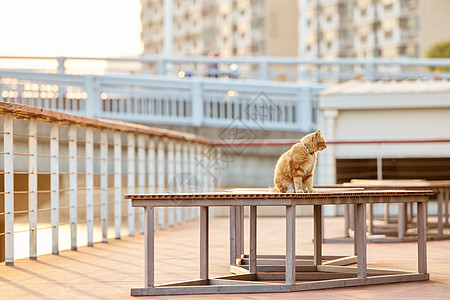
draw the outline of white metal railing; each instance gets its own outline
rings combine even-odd
[[[0,69],[29,69],[64,74],[118,74],[161,75],[178,76],[180,70],[186,76],[207,76],[224,78],[269,80],[315,82],[339,82],[363,76],[368,80],[387,79],[428,79],[438,76],[445,78],[450,78],[450,72],[442,72],[438,75],[431,68],[436,67],[450,67],[450,59],[397,58],[393,59],[371,58],[362,59],[356,58],[322,59],[302,59],[295,57],[230,57],[226,58],[214,57],[174,57],[170,58],[158,56],[149,57],[115,58],[69,57],[28,57],[0,56]]]
[[[95,241],[107,242],[110,237],[121,238],[122,218],[126,217],[129,235],[134,236],[136,227],[142,234],[144,227],[143,211],[131,207],[131,202],[123,200],[122,194],[176,192],[213,191],[220,183],[220,171],[217,158],[219,154],[209,140],[193,135],[128,123],[80,117],[23,105],[0,102],[2,157],[0,169],[5,181],[0,194],[4,201],[4,207],[0,207],[0,243],[4,238],[5,260],[7,265],[14,265],[14,246],[15,234],[29,233],[29,259],[37,259],[38,245],[37,231],[51,229],[52,254],[59,254],[60,239],[70,239],[70,248],[76,251],[81,230],[86,227],[87,245],[92,246]],[[157,213],[157,224],[160,229],[198,217],[198,210],[162,208]],[[30,224],[23,230],[18,230],[19,223]],[[70,234],[59,234],[66,226]],[[114,228],[107,229],[114,223]]]
[[[191,78],[179,79],[159,76],[147,77],[116,75],[76,75],[40,73],[17,71],[0,71],[0,95],[2,101],[29,105],[92,117],[114,119],[142,123],[221,127],[234,127],[250,129],[306,131],[316,127],[316,94],[328,85],[313,83],[306,84],[252,81],[222,81],[206,78]]]

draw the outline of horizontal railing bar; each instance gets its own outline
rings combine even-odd
[[[410,65],[450,66],[450,59],[442,58],[399,58],[395,59],[375,58],[369,58],[365,59],[357,58],[338,58],[334,59],[314,58],[284,57],[270,57],[266,56],[242,57],[219,57],[197,56],[164,57],[156,56],[143,56],[131,58],[109,57],[65,57],[25,56],[0,56],[0,59],[25,60],[75,60],[108,61],[131,62],[158,63],[158,62],[169,63],[203,63],[207,64],[211,63],[226,64],[234,63],[253,64],[267,63],[270,64],[351,64],[360,65],[368,62],[378,64],[412,64]]]
[[[14,231],[14,234],[19,233],[28,232],[36,230],[41,230],[54,228],[58,227],[54,225],[49,225],[51,226],[39,227],[35,229],[33,228],[34,229],[29,229],[17,231]],[[70,225],[70,223],[65,223],[61,224],[58,224],[58,226],[62,226]],[[6,234],[10,234],[9,232]]]
[[[38,139],[47,139],[45,140],[56,139],[54,138],[53,138],[45,136],[37,136]],[[58,138],[59,141],[65,141],[69,142],[74,141],[73,139],[65,138]]]
[[[25,134],[17,133],[13,133],[14,136],[18,136],[29,137],[35,137],[33,135]]]
[[[25,213],[34,212],[34,210],[23,210],[19,211],[14,211],[15,216],[17,214],[21,214]]]
[[[34,156],[34,154],[28,153],[13,153],[13,155],[20,156]]]

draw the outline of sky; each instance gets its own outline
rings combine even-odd
[[[143,48],[140,38],[141,27],[140,22],[140,0],[0,0],[0,56],[66,56],[99,57],[135,56],[142,54]]]

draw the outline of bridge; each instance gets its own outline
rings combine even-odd
[[[113,119],[148,124],[180,125],[199,127],[232,127],[259,130],[275,130],[299,132],[307,132],[317,127],[317,114],[316,99],[318,91],[348,79],[363,78],[370,81],[384,79],[407,80],[419,79],[450,78],[450,72],[446,71],[450,64],[450,59],[339,59],[335,60],[261,57],[243,58],[180,57],[174,58],[156,57],[120,58],[39,57],[2,57],[0,59],[0,91],[2,101],[25,104],[89,117]],[[18,65],[25,69],[1,69],[7,61],[6,66]],[[230,65],[235,65],[230,72]]]
[[[317,127],[316,104],[316,94],[328,85],[322,84],[308,84],[250,81],[224,81],[208,78],[177,78],[157,76],[121,75],[77,75],[38,73],[27,71],[0,71],[0,94],[3,102],[24,104],[89,117],[112,119],[148,124],[183,125],[202,127],[223,127],[234,126],[240,128],[305,132]]]

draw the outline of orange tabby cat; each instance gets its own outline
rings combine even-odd
[[[292,146],[290,149],[280,156],[276,165],[274,176],[274,183],[276,187],[274,190],[283,193],[304,193],[302,192],[313,193],[313,179],[314,171],[317,160],[317,152],[326,149],[326,141],[321,131],[319,130],[303,137],[300,142]]]

